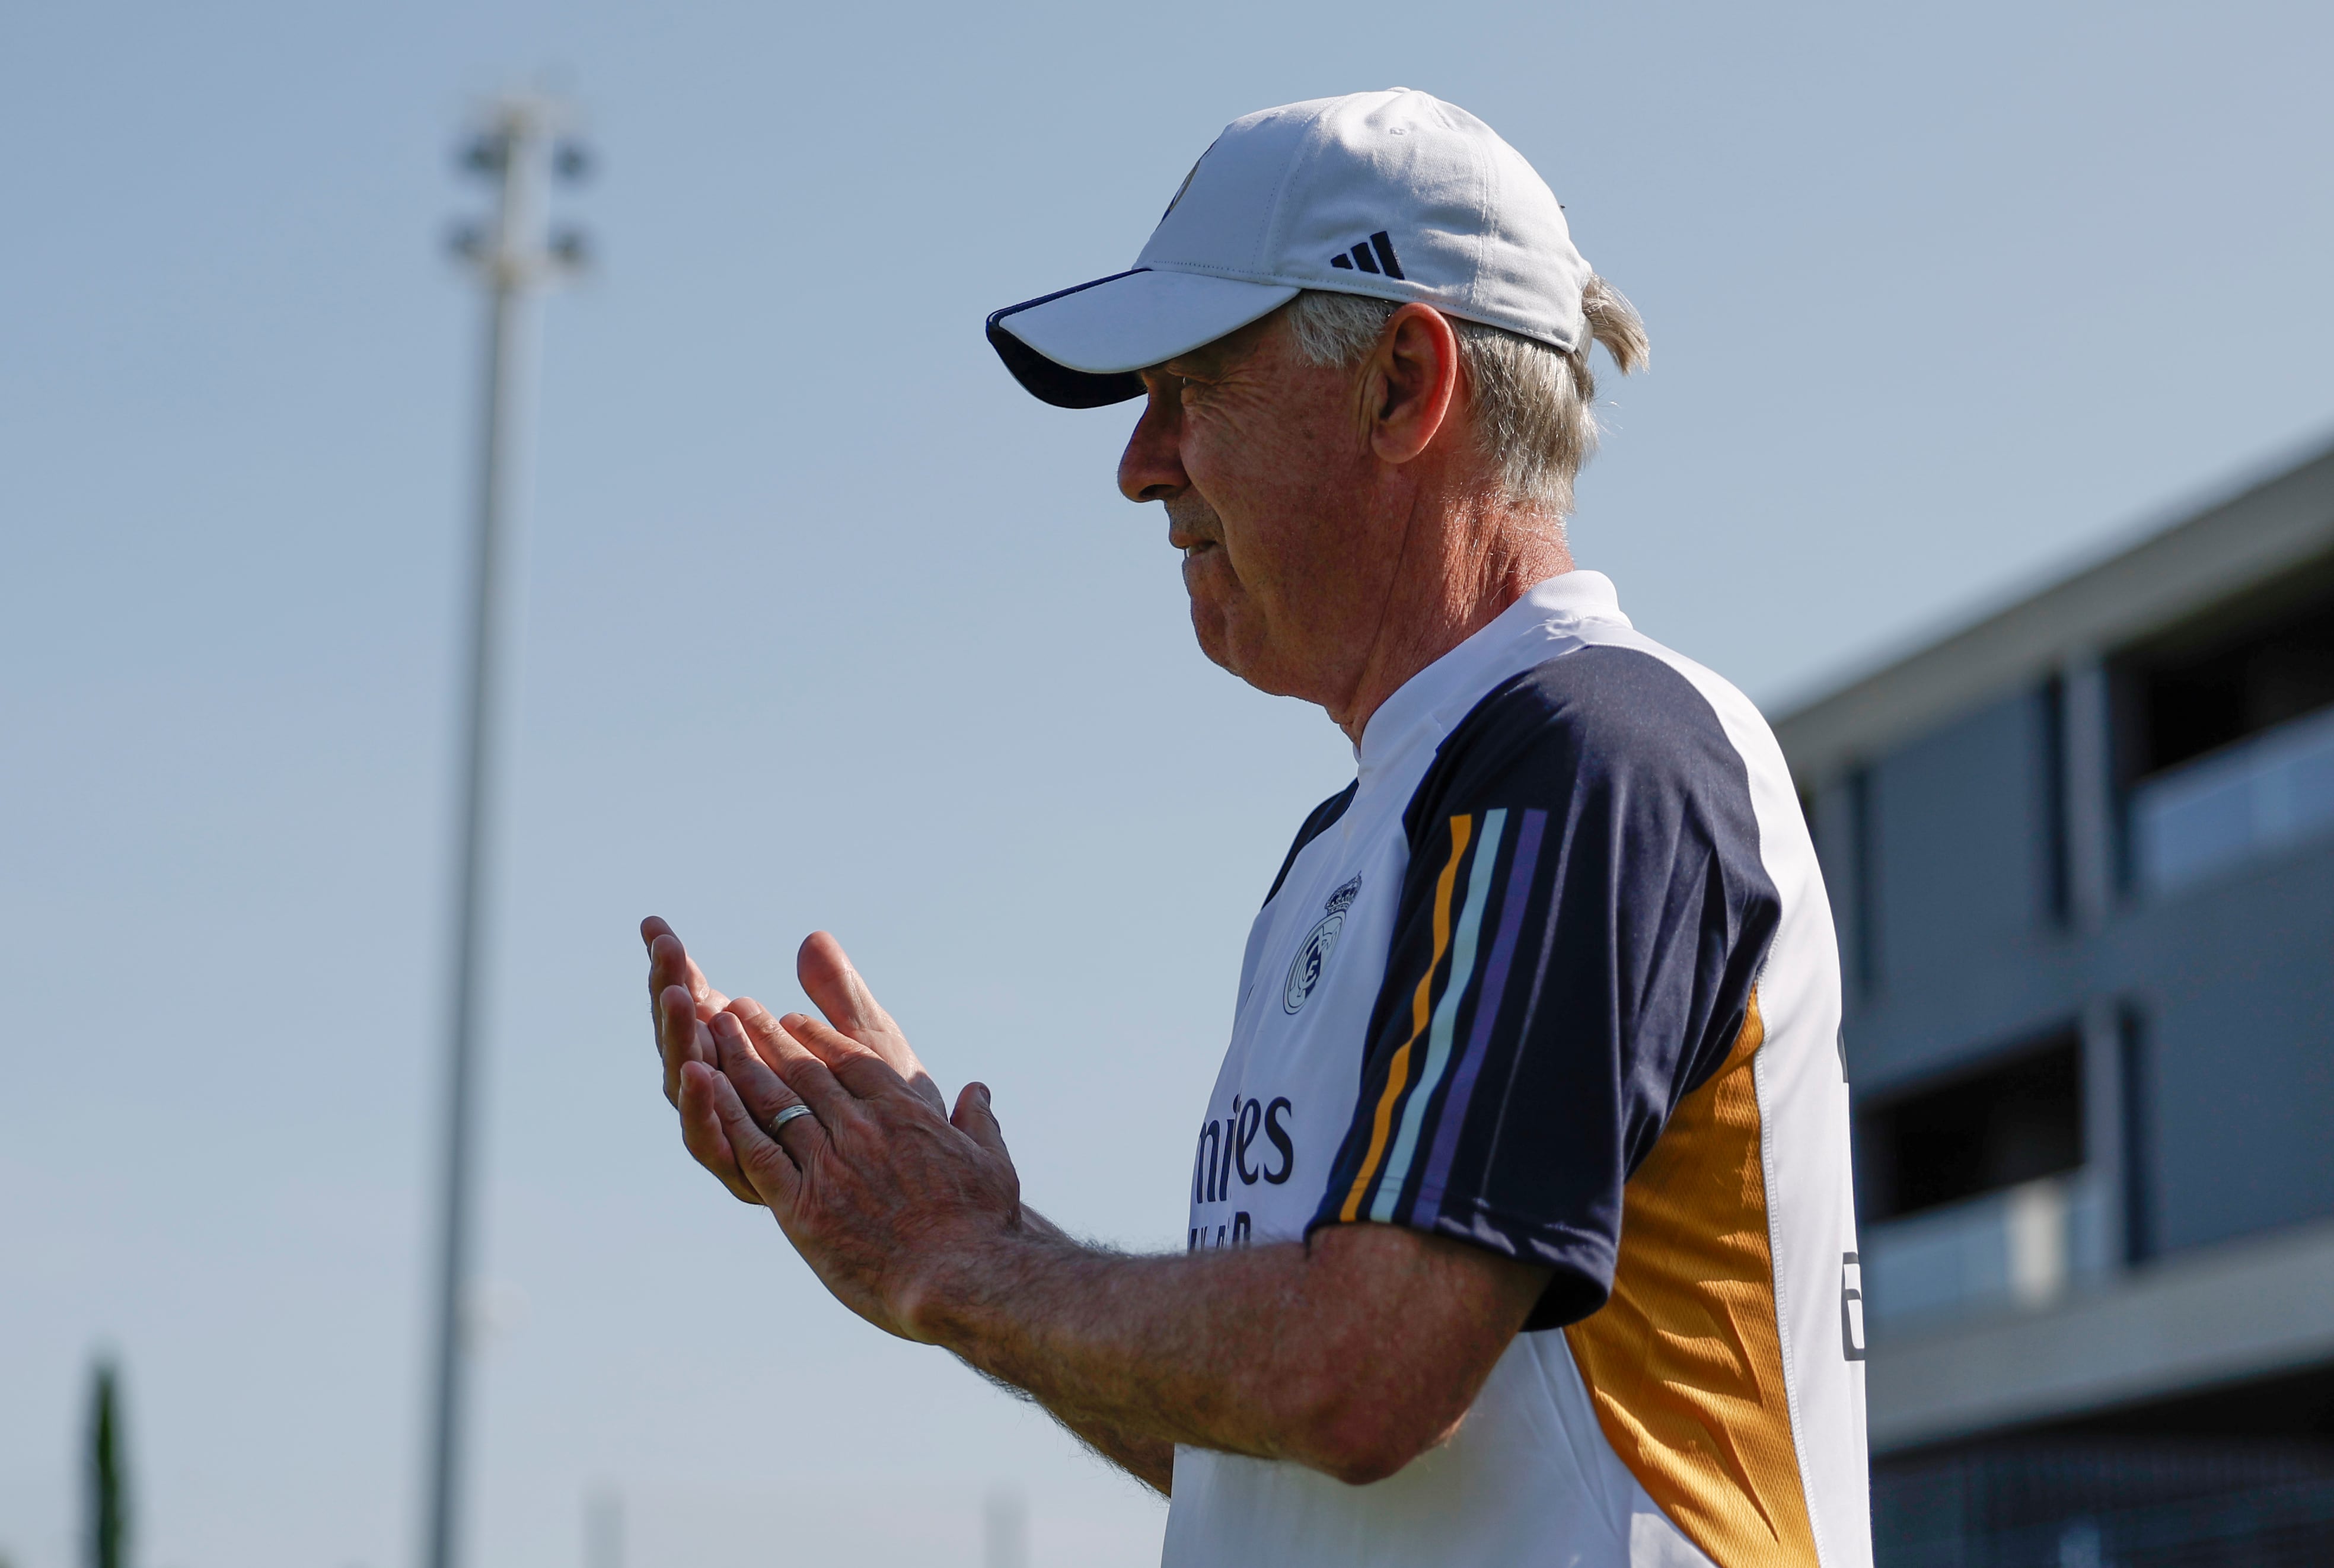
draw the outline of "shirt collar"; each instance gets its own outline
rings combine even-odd
[[[1575,570],[1538,584],[1478,631],[1412,677],[1374,711],[1355,751],[1363,779],[1411,756],[1422,745],[1432,749],[1498,682],[1539,661],[1530,652],[1555,641],[1575,639],[1578,624],[1594,619],[1629,627],[1610,577],[1594,570]]]

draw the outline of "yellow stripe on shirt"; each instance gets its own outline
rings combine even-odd
[[[1389,1137],[1394,1110],[1406,1082],[1412,1048],[1428,1027],[1432,1012],[1432,984],[1446,953],[1451,930],[1451,906],[1457,868],[1471,836],[1472,816],[1450,818],[1452,846],[1449,857],[1438,877],[1432,919],[1433,944],[1432,959],[1414,992],[1413,1031],[1391,1060],[1387,1083],[1374,1114],[1371,1144],[1340,1214],[1340,1223],[1354,1223],[1358,1216],[1360,1203],[1378,1167]]]

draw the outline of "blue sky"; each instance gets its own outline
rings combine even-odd
[[[486,1267],[503,1306],[481,1384],[473,1563],[504,1568],[574,1563],[587,1490],[622,1495],[633,1563],[974,1563],[985,1495],[1026,1493],[1036,1563],[1153,1561],[1160,1510],[940,1354],[879,1339],[827,1299],[760,1220],[686,1166],[652,1081],[632,924],[668,914],[730,987],[788,1000],[793,944],[816,924],[839,932],[946,1083],[987,1078],[1035,1202],[1075,1228],[1142,1247],[1179,1234],[1191,1124],[1213,1073],[1246,923],[1297,821],[1349,775],[1346,748],[1318,713],[1241,689],[1192,652],[1162,520],[1110,486],[1127,411],[1060,413],[1020,396],[980,342],[986,310],[1122,266],[1220,124],[1260,105],[1400,82],[1484,116],[1551,179],[1586,253],[1646,315],[1654,370],[1609,388],[1611,439],[1583,484],[1575,542],[1644,626],[1777,706],[2322,437],[2334,423],[2331,12],[2299,5],[1610,5],[1020,7],[491,4],[17,6],[0,21],[0,538],[1,974],[9,991],[0,1137],[0,1546],[20,1568],[66,1568],[85,1358],[108,1344],[125,1360],[146,1568],[387,1568],[412,1558],[458,572],[477,315],[441,236],[480,201],[447,157],[469,105],[514,80],[562,86],[586,106],[604,173],[569,200],[603,261],[541,317],[496,933]]]

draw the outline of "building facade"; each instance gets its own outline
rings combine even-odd
[[[1902,1565],[2334,1563],[2334,448],[1782,717],[1777,723],[1825,863],[1847,973],[1845,1039],[1856,1119],[1862,1299],[1881,1561]]]

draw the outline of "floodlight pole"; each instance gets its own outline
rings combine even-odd
[[[558,104],[530,95],[512,95],[494,102],[461,156],[464,168],[494,182],[497,204],[489,224],[458,228],[453,246],[487,287],[487,316],[470,578],[467,706],[463,726],[449,988],[432,1395],[422,1560],[425,1568],[458,1568],[470,1344],[464,1319],[472,1299],[477,1116],[478,1034],[496,756],[494,724],[504,673],[497,615],[506,559],[512,495],[511,448],[519,414],[520,363],[528,295],[536,286],[581,263],[583,244],[574,233],[547,234],[545,224],[546,175],[580,176],[585,165],[580,149],[559,139],[565,119]]]

